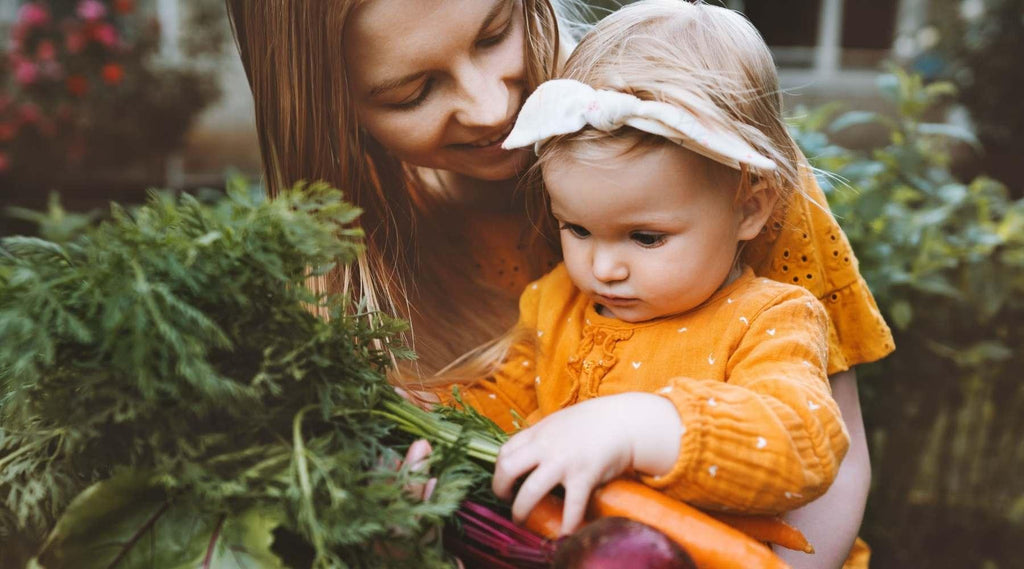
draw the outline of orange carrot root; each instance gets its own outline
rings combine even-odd
[[[637,482],[624,479],[617,479],[595,490],[590,500],[590,515],[594,517],[618,516],[632,519],[651,526],[662,532],[685,548],[700,569],[788,569],[788,565],[775,555],[768,547],[733,528],[684,503],[668,497],[656,490]]]
[[[754,516],[731,514],[716,512],[707,512],[710,516],[744,533],[758,541],[769,542],[793,550],[808,553],[814,553],[814,549],[801,531],[775,516]]]
[[[527,529],[545,538],[554,540],[560,537],[563,509],[563,499],[549,494],[542,499],[529,514],[524,524]]]

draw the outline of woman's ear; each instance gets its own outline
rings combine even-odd
[[[740,222],[738,230],[738,240],[747,241],[755,238],[767,222],[773,211],[778,200],[778,194],[771,190],[766,180],[760,180],[753,184],[745,197],[741,199],[739,204]]]

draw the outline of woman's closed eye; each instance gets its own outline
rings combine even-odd
[[[573,235],[578,238],[585,238],[590,236],[590,232],[583,227],[575,224],[565,223],[561,223],[559,229],[569,231]]]
[[[657,247],[663,244],[667,236],[662,233],[644,232],[637,231],[630,234],[630,238],[639,245],[646,248],[652,248]]]
[[[387,103],[387,106],[397,110],[407,110],[412,109],[420,105],[429,97],[434,85],[434,78],[428,78],[422,84],[420,88],[409,95],[402,100],[397,102]]]
[[[510,16],[500,30],[496,33],[483,38],[477,41],[476,46],[479,48],[489,48],[501,44],[504,40],[510,36],[513,26],[513,21]]]

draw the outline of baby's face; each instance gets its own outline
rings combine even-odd
[[[580,162],[565,157],[544,165],[543,177],[560,230],[565,264],[575,285],[598,305],[602,314],[629,322],[638,322],[683,313],[701,304],[735,276],[733,269],[739,241],[753,237],[745,226],[742,208],[735,204],[735,188],[713,183],[704,158],[673,144],[624,156],[612,154],[607,159]]]

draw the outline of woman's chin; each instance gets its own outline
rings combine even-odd
[[[525,173],[530,164],[531,158],[531,152],[527,149],[504,150],[499,148],[496,152],[492,149],[477,152],[468,150],[465,160],[452,164],[450,171],[456,174],[484,181],[494,182],[511,180]]]

